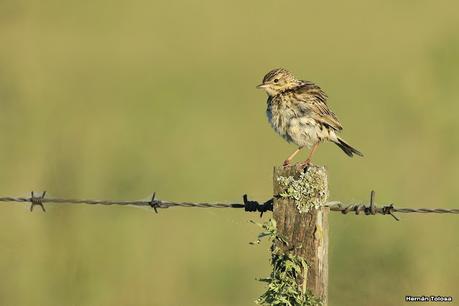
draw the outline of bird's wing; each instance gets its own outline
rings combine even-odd
[[[302,81],[302,84],[294,90],[295,94],[299,100],[306,104],[306,106],[309,110],[311,112],[311,116],[316,120],[338,131],[343,129],[338,119],[334,113],[330,110],[326,102],[328,97],[324,91],[317,85],[311,82],[307,81]]]

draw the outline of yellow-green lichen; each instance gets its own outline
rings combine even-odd
[[[301,173],[300,177],[297,179],[291,176],[287,177],[279,176],[278,181],[283,190],[284,191],[279,194],[281,198],[286,198],[293,199],[299,211],[302,213],[308,212],[312,208],[317,209],[325,205],[328,197],[328,182],[326,172],[323,167],[308,167],[305,172]]]

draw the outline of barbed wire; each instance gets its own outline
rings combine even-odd
[[[44,203],[65,204],[111,205],[142,206],[150,206],[157,214],[159,209],[163,209],[175,207],[204,208],[236,208],[243,209],[248,212],[259,212],[261,217],[264,212],[273,210],[274,197],[262,203],[255,201],[249,200],[246,194],[243,195],[243,203],[217,203],[195,202],[178,202],[156,199],[156,194],[155,192],[149,200],[105,200],[83,199],[71,199],[46,197],[46,190],[41,195],[37,195],[32,191],[30,197],[0,197],[0,202],[7,203],[31,203],[30,210],[31,212],[35,206],[39,206],[45,212]],[[391,215],[395,220],[400,221],[393,213],[418,213],[455,214],[459,214],[459,209],[433,208],[396,208],[393,204],[389,204],[382,206],[377,206],[375,202],[375,192],[371,191],[369,204],[350,204],[346,205],[339,201],[335,201],[327,202],[325,206],[334,212],[340,212],[343,214],[354,213],[358,215],[362,213],[365,215],[374,215],[378,214],[385,215]]]

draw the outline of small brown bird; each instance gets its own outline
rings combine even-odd
[[[305,147],[312,148],[307,158],[300,166],[308,165],[320,142],[324,140],[328,140],[338,145],[350,158],[355,154],[363,157],[363,154],[351,146],[338,136],[337,133],[343,129],[337,117],[329,108],[326,102],[328,97],[320,87],[313,83],[308,81],[298,80],[288,71],[282,68],[278,68],[267,73],[264,77],[262,83],[256,87],[265,90],[268,95],[267,106],[267,113],[268,119],[275,131],[290,143],[296,144],[299,148],[294,152],[284,161],[283,165],[288,166],[290,162],[299,151]]]

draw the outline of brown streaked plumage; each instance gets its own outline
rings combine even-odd
[[[364,156],[359,151],[351,146],[337,135],[343,128],[335,114],[330,109],[327,104],[327,94],[317,85],[308,81],[298,80],[288,71],[282,68],[278,68],[270,71],[264,76],[263,83],[256,87],[264,90],[268,93],[267,108],[267,113],[268,119],[275,131],[286,140],[297,145],[298,149],[283,162],[286,167],[293,158],[302,148],[307,147],[312,148],[306,160],[300,165],[305,165],[310,163],[312,157],[320,142],[327,140],[336,144],[350,157],[354,155]]]

